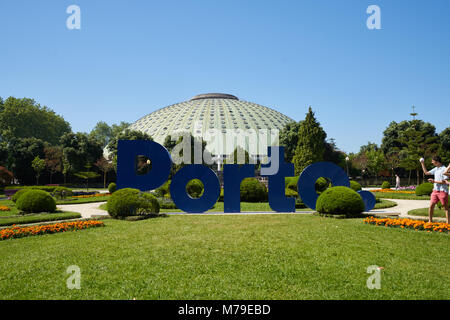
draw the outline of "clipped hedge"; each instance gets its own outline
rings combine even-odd
[[[32,190],[33,189],[29,189],[23,188],[25,189],[21,189],[16,192],[11,198],[11,199],[13,202],[17,202],[17,201],[21,196],[27,192]]]
[[[267,200],[267,189],[264,184],[263,184],[255,178],[246,178],[242,180],[240,187],[240,196],[242,202],[263,202]]]
[[[319,177],[321,178],[318,178],[315,184],[315,188],[316,192],[320,194],[321,193],[328,189],[327,188],[331,187],[331,185],[330,181],[323,177]]]
[[[390,183],[388,181],[384,181],[381,186],[381,189],[390,189],[391,187]]]
[[[298,182],[299,176],[295,177],[286,177],[285,180],[285,188],[287,188],[293,191],[298,192],[297,184]]]
[[[56,198],[61,199],[72,196],[73,194],[72,190],[68,188],[59,186],[61,187],[56,187],[52,193]]]
[[[111,217],[119,219],[122,219],[128,216],[145,215],[155,215],[159,214],[160,207],[158,201],[155,196],[151,194],[142,192],[136,189],[129,188],[125,188],[117,191],[112,194],[108,200],[107,205],[108,212]]]
[[[7,186],[9,187],[5,187],[5,190],[17,189],[18,190],[25,189],[40,190],[45,191],[49,193],[51,193],[59,186]]]
[[[110,194],[112,194],[117,190],[117,186],[116,183],[110,183],[108,186],[108,190]]]
[[[204,187],[202,182],[198,179],[194,179],[192,180],[191,180],[187,183],[186,188],[187,193],[193,198],[199,198],[203,193]]]
[[[341,186],[337,186],[329,188],[320,195],[317,200],[316,205],[316,209],[319,213],[323,214],[340,215],[344,215],[348,217],[355,216],[363,212],[365,208],[364,202],[359,194],[355,191],[350,188],[345,187]]]
[[[52,212],[56,212],[56,202],[54,198],[47,192],[40,190],[29,190],[19,197],[16,203],[17,208],[22,211],[26,213]]]
[[[358,182],[351,180],[350,183],[350,188],[354,190],[355,191],[361,191],[362,189],[361,183],[360,185]]]
[[[434,185],[431,183],[428,182],[420,184],[417,188],[416,187],[415,194],[418,196],[423,196],[425,195],[430,196],[433,190]]]

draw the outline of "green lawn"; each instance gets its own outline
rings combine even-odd
[[[377,197],[375,198],[394,199],[398,199],[417,200],[430,200],[430,196],[418,196],[414,194],[407,194],[388,192],[373,192],[373,194]]]
[[[13,201],[9,200],[0,200],[0,206],[5,206],[10,207],[11,210],[9,211],[0,211],[0,217],[7,216],[15,215],[19,214],[19,210],[15,207],[15,203]]]
[[[244,212],[273,211],[270,207],[268,203],[257,203],[241,202],[241,211]],[[387,200],[381,200],[381,202],[376,204],[374,209],[377,209],[393,207],[397,205],[395,202]],[[224,208],[223,202],[217,202],[214,208],[207,212],[223,212]],[[182,212],[178,209],[161,209],[161,213],[174,212]],[[313,209],[307,208],[301,209],[296,209],[296,212],[309,211]],[[103,210],[107,210],[107,204],[100,204],[99,208]]]
[[[419,209],[416,209],[408,211],[408,215],[423,216],[427,216],[428,218],[428,208],[423,208]],[[446,217],[445,212],[443,209],[440,209],[436,207],[434,212],[433,217]]]
[[[447,299],[450,288],[450,272],[448,265],[450,254],[450,235],[381,227],[363,224],[362,219],[331,219],[308,215],[288,215],[174,216],[132,222],[112,220],[105,220],[106,227],[86,230],[0,241],[0,299],[271,299]],[[380,290],[370,290],[366,287],[367,269],[371,264],[383,267]],[[71,264],[81,267],[81,290],[66,289],[67,269]]]
[[[23,224],[43,222],[72,219],[80,218],[81,214],[73,212],[66,212],[58,211],[54,213],[49,213],[29,214],[25,215],[4,217],[0,218],[0,226],[10,226],[14,224],[18,225]]]

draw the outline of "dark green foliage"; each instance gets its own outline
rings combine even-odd
[[[390,183],[388,181],[384,181],[381,186],[381,189],[390,189],[391,187]]]
[[[329,180],[323,177],[321,177],[316,181],[315,186],[315,188],[316,192],[320,194],[321,193],[325,191],[325,190],[331,186],[331,184]]]
[[[23,189],[19,189],[11,198],[11,199],[13,202],[17,202],[17,201],[22,195],[31,190],[33,189],[29,189],[25,188]]]
[[[160,209],[158,201],[154,196],[148,193],[143,193],[136,189],[128,188],[124,188],[126,189],[121,189],[113,193],[110,197],[107,203],[108,212],[111,217],[119,219],[129,216],[154,214],[158,214]]]
[[[305,119],[306,120],[301,121],[298,136],[298,142],[293,159],[293,162],[295,166],[295,174],[298,175],[302,172],[304,168],[313,163],[323,160],[323,154],[324,156],[326,134],[320,124],[316,119],[310,107]]]
[[[63,199],[72,196],[72,190],[68,188],[59,186],[60,187],[56,187],[52,193],[57,199]]]
[[[33,100],[27,98],[19,99],[10,97],[4,101],[2,108],[4,110],[0,114],[0,134],[4,139],[9,141],[17,139],[30,138],[40,139],[55,146],[59,141],[59,137],[64,134],[71,131],[70,125],[61,116],[57,115],[50,109],[44,106],[42,107]]]
[[[116,183],[110,183],[108,186],[108,190],[110,194],[112,194],[117,190],[117,186]]]
[[[240,189],[240,197],[242,202],[262,202],[267,200],[267,190],[265,186],[255,178],[246,178],[241,182]]]
[[[154,195],[155,193],[156,197],[165,198],[170,198],[170,186],[171,180],[168,180],[160,187],[154,190]]]
[[[6,190],[17,189],[19,190],[24,189],[40,190],[45,191],[49,193],[51,193],[58,187],[56,186],[9,186],[5,188]]]
[[[203,191],[204,187],[202,182],[198,179],[193,179],[187,183],[186,188],[187,193],[193,198],[199,198],[203,193]]]
[[[56,202],[54,198],[47,192],[40,190],[29,190],[19,197],[16,203],[17,208],[22,211],[28,213],[51,212],[55,212],[56,208]]]
[[[111,159],[116,159],[117,155],[117,145],[119,140],[148,140],[153,141],[153,138],[149,135],[140,131],[136,131],[128,129],[125,129],[124,131],[117,134],[110,139],[108,144],[106,148],[107,148],[110,153]]]
[[[284,146],[285,154],[285,162],[292,162],[298,142],[298,135],[300,127],[300,122],[291,122],[286,124],[284,128],[280,131],[279,136],[279,142],[280,146]]]
[[[45,144],[42,140],[34,138],[25,138],[21,139],[12,139],[9,144],[9,149],[10,161],[14,164],[13,171],[15,177],[19,180],[20,184],[32,184],[36,183],[35,173],[31,165],[33,160],[37,157],[40,157],[41,159],[45,158],[44,147],[45,149]]]
[[[177,207],[173,201],[169,198],[158,198],[158,201],[161,209],[177,209]]]
[[[71,166],[71,170],[75,172],[79,172],[85,170],[86,163],[94,163],[102,157],[103,153],[102,144],[94,138],[84,133],[66,133],[61,138],[61,145],[63,149],[63,153],[68,162]]]
[[[360,195],[356,192],[350,188],[345,187],[341,186],[333,187],[328,189],[321,194],[317,200],[316,205],[316,209],[319,213],[323,214],[342,215],[348,216],[348,217],[357,215],[363,212],[365,207],[364,203]]]
[[[434,185],[432,183],[426,182],[427,183],[423,183],[416,187],[416,188],[415,192],[417,196],[423,196],[425,195],[430,196],[433,190]]]
[[[362,190],[362,186],[357,182],[352,180],[350,182],[350,188],[354,190],[354,191],[358,191]]]

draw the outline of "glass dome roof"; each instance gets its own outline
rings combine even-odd
[[[211,93],[198,95],[187,101],[171,105],[153,112],[143,117],[134,123],[130,125],[129,129],[143,132],[148,134],[158,143],[163,144],[167,135],[173,136],[175,132],[190,132],[193,136],[198,136],[207,131],[213,132],[214,129],[218,129],[224,132],[228,129],[241,130],[253,129],[257,132],[262,129],[276,129],[281,130],[285,124],[294,120],[273,109],[254,103],[241,100],[232,95],[217,93]]]

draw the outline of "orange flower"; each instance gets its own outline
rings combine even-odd
[[[368,217],[363,221],[368,224],[380,225],[388,227],[392,227],[409,228],[413,229],[417,231],[420,230],[424,230],[428,232],[434,231],[437,232],[441,232],[450,233],[450,224],[444,223],[435,223],[427,222],[419,220],[406,219],[402,219],[382,218]]]

